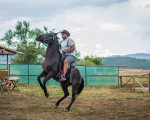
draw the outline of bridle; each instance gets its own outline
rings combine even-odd
[[[43,36],[44,40],[43,41],[44,45],[45,43],[50,44],[56,44],[60,45],[60,44],[54,41],[57,37],[57,35],[59,32],[54,34],[52,31],[52,37],[48,38],[47,39],[43,33]],[[49,40],[50,40],[53,39],[53,42],[49,42]]]

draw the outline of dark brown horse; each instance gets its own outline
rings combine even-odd
[[[51,34],[47,34],[39,35],[36,40],[46,44],[48,44],[47,51],[46,49],[45,59],[42,66],[43,66],[43,70],[41,74],[37,77],[38,80],[40,85],[44,91],[46,98],[50,97],[49,96],[49,93],[47,92],[46,83],[50,78],[52,78],[57,81],[59,81],[59,67],[60,59],[62,55],[61,55],[59,50],[60,46],[60,44],[58,42],[57,33],[49,33]],[[70,67],[70,71],[69,69],[68,72],[66,76],[66,81],[62,82],[60,82],[60,84],[64,93],[64,96],[60,99],[59,99],[55,105],[55,108],[57,108],[62,100],[64,100],[68,95],[69,97],[68,86],[72,85],[72,97],[71,101],[69,105],[65,110],[68,111],[78,95],[79,95],[84,87],[84,81],[80,74],[79,70],[78,69],[74,67]],[[40,79],[42,77],[44,77],[43,84]]]

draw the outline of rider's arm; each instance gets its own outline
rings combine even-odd
[[[73,51],[76,50],[75,44],[73,44],[70,49],[66,50],[63,50],[64,53],[68,53]]]

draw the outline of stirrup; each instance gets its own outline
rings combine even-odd
[[[60,76],[59,82],[60,81],[61,82],[66,81],[66,77],[64,75]]]
[[[71,67],[74,67],[75,65],[74,61],[72,64],[71,62]]]

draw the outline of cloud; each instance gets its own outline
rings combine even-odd
[[[8,0],[2,1],[2,0],[0,1],[1,15],[5,16],[6,19],[11,18],[11,19],[20,16],[27,16],[39,19],[45,19],[42,17],[50,16],[52,17],[61,13],[63,13],[69,10],[75,9],[80,7],[87,6],[97,7],[102,6],[108,6],[113,4],[123,2],[128,0],[125,0],[90,0],[86,0],[86,2],[83,0],[74,0],[76,1],[70,0],[54,0],[56,1],[48,0],[25,0],[27,1],[21,0]]]
[[[107,57],[111,55],[113,54],[109,52],[111,51],[110,50],[102,47],[102,45],[98,44],[95,46],[94,54],[97,56],[102,57]]]
[[[8,20],[4,20],[6,21],[0,20],[0,27],[1,25],[0,31],[1,35],[0,33],[0,38],[2,38],[5,32],[6,32],[10,29],[14,30],[15,29],[15,25],[16,25],[18,21],[27,21],[31,22],[32,20],[32,18],[26,17],[19,17],[14,19]]]
[[[6,44],[3,40],[1,43],[0,41],[0,45],[4,46]]]
[[[123,28],[124,27],[118,24],[106,22],[102,22],[104,23],[99,24],[99,26],[98,26],[101,30],[108,31],[122,31]]]
[[[76,27],[78,28],[74,28],[70,29],[72,32],[81,31],[83,29],[80,27]]]
[[[150,8],[150,4],[149,4],[144,7],[146,8]]]
[[[149,6],[150,2],[149,0],[138,0],[134,1],[136,0],[131,0],[131,2],[130,2],[132,7],[138,8],[136,7],[141,8],[145,8],[148,4]]]
[[[30,22],[31,28],[37,27],[43,29],[43,26],[47,26],[50,30],[51,29],[55,28],[57,32],[63,29],[67,29],[71,32],[71,36],[74,40],[76,42],[77,50],[81,51],[82,55],[87,55],[94,54],[100,56],[107,56],[115,54],[126,54],[140,52],[150,52],[149,46],[150,42],[150,27],[149,29],[150,23],[150,8],[149,10],[150,1],[146,0],[87,0],[86,2],[83,0],[75,0],[77,1],[69,0],[57,0],[53,1],[49,0],[44,0],[40,1],[30,0],[22,1],[24,0],[6,0],[4,1],[0,1],[0,27],[1,25],[0,32],[1,33],[0,37],[9,29],[14,29],[15,26],[18,20],[22,21],[25,20]]]

